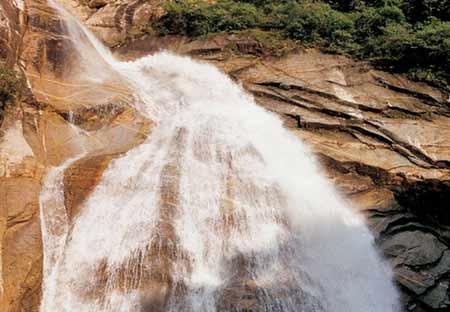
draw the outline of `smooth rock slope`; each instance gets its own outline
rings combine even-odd
[[[166,49],[212,63],[241,83],[263,107],[280,115],[289,129],[308,144],[320,158],[325,172],[333,182],[366,216],[379,246],[394,267],[397,282],[402,292],[405,309],[409,311],[447,311],[450,307],[450,106],[448,90],[440,90],[374,69],[369,65],[340,56],[323,54],[315,50],[298,51],[280,58],[261,53],[265,49],[249,38],[223,35],[201,40],[173,37],[156,38],[140,32],[150,18],[159,14],[155,1],[94,1],[62,1],[123,59],[132,59],[162,49]],[[45,0],[0,0],[0,56],[2,61],[25,75],[30,85],[18,105],[7,110],[2,122],[0,134],[0,209],[1,311],[37,311],[40,302],[42,273],[42,247],[39,223],[39,196],[44,177],[48,170],[86,149],[84,158],[74,163],[66,170],[64,181],[66,206],[71,217],[75,217],[80,204],[97,184],[109,161],[142,141],[150,131],[151,125],[127,105],[128,90],[114,88],[119,84],[111,77],[110,83],[92,86],[81,79],[78,84],[68,83],[66,76],[76,77],[78,73],[70,66],[78,60],[73,45],[67,37],[60,21]],[[80,133],[71,124],[79,126],[84,132]]]

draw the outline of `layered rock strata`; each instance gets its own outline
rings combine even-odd
[[[249,38],[222,34],[205,40],[144,35],[149,20],[161,13],[156,1],[117,1],[97,0],[78,2],[68,0],[62,2],[123,59],[131,59],[164,49],[213,63],[241,83],[255,98],[258,104],[279,115],[291,131],[310,146],[322,163],[324,172],[367,218],[382,251],[393,266],[407,311],[446,311],[450,306],[450,215],[448,209],[450,198],[450,106],[448,90],[441,90],[372,68],[369,64],[357,62],[343,56],[327,55],[314,50],[297,51],[283,57],[273,57],[264,52],[264,47]],[[40,302],[42,273],[42,247],[39,217],[39,199],[43,178],[51,168],[80,153],[86,155],[66,170],[64,181],[66,206],[71,218],[76,218],[80,205],[97,184],[109,162],[142,141],[151,132],[151,124],[129,106],[130,96],[125,86],[113,76],[109,82],[93,86],[82,79],[83,64],[79,64],[74,43],[68,38],[60,19],[44,0],[1,0],[0,5],[0,55],[2,62],[22,73],[30,85],[17,105],[9,105],[1,126],[0,139],[0,235],[2,279],[1,311],[37,311]]]

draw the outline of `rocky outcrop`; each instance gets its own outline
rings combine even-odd
[[[65,4],[123,59],[132,59],[164,48],[213,63],[241,83],[255,98],[258,104],[279,115],[293,133],[307,143],[320,159],[325,173],[367,218],[382,251],[391,262],[408,311],[447,311],[450,307],[450,217],[448,209],[450,198],[450,107],[448,90],[440,90],[374,69],[369,64],[356,62],[343,56],[327,55],[314,50],[297,51],[283,57],[273,57],[264,53],[264,47],[248,38],[226,35],[199,40],[176,37],[159,38],[147,35],[148,20],[161,13],[156,1],[98,0],[82,1],[85,7],[74,0],[64,0]],[[113,74],[108,81],[97,84],[87,83],[79,73],[86,73],[91,65],[78,63],[76,48],[66,35],[59,19],[43,0],[10,1],[0,0],[0,59],[25,74],[31,87],[18,104],[9,108],[1,127],[0,141],[0,237],[3,289],[0,304],[1,311],[38,311],[42,273],[42,248],[39,218],[39,196],[43,178],[49,169],[76,155],[84,153],[84,157],[70,166],[64,176],[66,206],[71,217],[75,218],[81,203],[97,184],[109,162],[142,141],[151,130],[151,124],[127,105],[129,95],[126,88],[113,88],[120,85]]]
[[[157,17],[163,12],[159,5],[162,1],[158,0],[84,0],[85,6],[79,6],[75,0],[65,0],[59,2],[65,2],[71,10],[73,12],[77,11],[77,15],[82,19],[89,28],[95,32],[98,37],[109,46],[119,46],[144,34],[150,32],[149,21]]]

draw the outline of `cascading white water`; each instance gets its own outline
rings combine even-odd
[[[278,118],[255,104],[252,98],[225,75],[212,66],[168,53],[161,53],[131,62],[118,62],[91,34],[72,18],[66,18],[67,29],[72,39],[84,42],[78,46],[80,54],[92,60],[92,50],[105,71],[113,71],[124,79],[134,91],[135,107],[156,124],[147,140],[110,164],[101,182],[83,205],[80,214],[72,225],[43,203],[43,233],[45,258],[52,259],[45,262],[44,286],[41,312],[68,311],[304,311],[357,312],[368,311],[391,312],[399,310],[398,297],[389,267],[378,256],[370,233],[360,216],[356,215],[321,175],[308,149],[285,129]],[[69,16],[59,5],[51,3],[62,15]],[[51,235],[63,228],[65,235]],[[60,182],[50,177],[47,181]]]

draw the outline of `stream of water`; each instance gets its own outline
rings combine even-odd
[[[118,61],[95,37],[57,3],[49,1],[65,22],[65,27],[83,61],[97,64],[90,75],[96,79],[106,79],[104,73],[112,71],[124,80],[133,92],[133,107],[155,123],[150,136],[140,145],[110,163],[99,184],[80,209],[80,215],[71,223],[64,214],[62,175],[70,160],[52,171],[46,181],[41,198],[41,213],[44,248],[44,274],[42,312],[117,311],[203,311],[390,312],[399,311],[398,294],[393,284],[391,270],[377,253],[372,236],[362,218],[354,212],[321,174],[308,148],[284,128],[280,119],[257,105],[241,87],[213,66],[164,52],[129,62]]]

